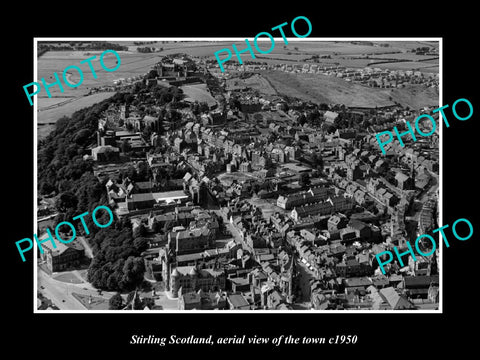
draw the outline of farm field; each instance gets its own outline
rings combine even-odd
[[[76,88],[71,88],[65,85],[63,94],[57,85],[49,89],[53,97],[60,96],[71,96],[75,97],[87,94],[91,87],[108,86],[113,85],[113,81],[119,78],[125,78],[143,74],[149,71],[152,66],[159,61],[159,54],[147,54],[133,53],[122,51],[118,51],[121,61],[121,65],[116,71],[110,72],[106,72],[100,65],[99,59],[101,51],[50,51],[42,55],[38,60],[38,79],[44,78],[47,83],[55,81],[53,74],[55,71],[61,79],[63,71],[67,66],[74,65],[79,66],[82,70],[84,75],[84,79],[82,84]],[[116,57],[111,54],[107,54],[104,58],[105,67],[115,68]],[[88,64],[80,64],[80,62],[94,55],[98,57],[92,60],[92,65],[97,75],[97,79],[94,78]],[[77,83],[80,79],[79,74],[74,70],[70,69],[71,74],[71,83]],[[40,98],[48,98],[46,92],[42,89],[38,96]]]
[[[38,104],[37,107],[38,111],[43,111],[49,108],[57,105],[61,103],[66,101],[70,101],[76,98],[68,96],[63,97],[59,96],[57,97],[51,98],[45,97],[39,98]]]
[[[424,62],[397,62],[393,63],[372,64],[371,67],[376,67],[381,69],[398,70],[408,71],[409,70],[419,71],[429,73],[438,73],[439,69],[438,62],[435,64]]]
[[[375,62],[382,58],[387,59],[410,60],[414,62],[395,62],[386,64],[381,68],[387,68],[393,70],[407,70],[425,68],[427,69],[424,63],[417,60],[431,59],[435,56],[424,56],[406,52],[412,49],[428,45],[438,49],[438,42],[418,42],[414,41],[388,42],[389,47],[374,46],[349,42],[336,42],[322,41],[312,42],[296,41],[292,39],[287,46],[280,39],[271,53],[258,55],[257,54],[256,59],[249,59],[250,54],[245,54],[243,60],[253,60],[270,64],[278,64],[285,63],[293,65],[296,64],[304,64],[306,59],[310,58],[315,55],[322,56],[331,56],[327,59],[318,59],[318,65],[329,65],[342,66],[354,68],[363,68],[369,66],[376,66]],[[245,45],[240,42],[234,42],[240,49]],[[431,62],[438,66],[438,59]],[[380,59],[372,59],[366,58],[366,55],[372,57]],[[233,55],[231,61],[238,61]],[[432,73],[435,70],[425,70]],[[220,54],[221,58],[225,55]]]
[[[63,116],[70,116],[76,111],[102,101],[114,95],[114,92],[100,92],[88,96],[84,96],[76,98],[65,98],[39,99],[39,103],[38,108],[41,109],[42,100],[52,100],[49,105],[49,106],[59,102],[70,101],[64,104],[44,110],[37,111],[37,133],[38,139],[44,139],[54,128],[54,123]]]
[[[405,88],[399,89],[383,89],[366,87],[361,85],[347,82],[339,78],[317,74],[316,75],[299,73],[300,74],[293,74],[276,71],[261,71],[260,73],[267,78],[275,89],[281,94],[287,95],[316,103],[331,103],[344,104],[348,106],[361,106],[365,107],[386,106],[391,105],[396,101],[405,106],[416,108],[428,105],[438,105],[438,92],[434,89],[411,85]]]
[[[369,55],[370,58],[379,59],[393,59],[409,61],[420,61],[431,60],[436,58],[439,56],[429,55],[418,55],[414,53],[396,53],[392,54],[377,54]]]
[[[53,123],[64,115],[71,115],[74,111],[93,104],[113,95],[115,93],[99,93],[83,98],[92,88],[113,85],[113,80],[141,75],[148,72],[163,56],[176,53],[185,53],[193,57],[200,57],[215,59],[214,53],[223,48],[231,48],[234,42],[240,50],[245,48],[245,42],[241,40],[226,40],[220,37],[218,41],[158,41],[154,44],[133,45],[133,41],[118,41],[119,44],[128,46],[130,51],[118,51],[121,61],[119,69],[113,72],[105,72],[98,61],[102,51],[48,51],[39,58],[37,65],[38,70],[37,79],[45,78],[47,83],[51,83],[55,80],[52,73],[56,72],[61,77],[64,69],[71,65],[78,65],[84,72],[84,82],[76,88],[65,86],[63,94],[57,85],[51,88],[52,98],[48,98],[44,89],[37,95],[38,105],[38,124]],[[416,60],[426,57],[407,52],[411,49],[424,46],[438,47],[438,42],[404,41],[390,41],[371,43],[363,41],[305,41],[305,39],[289,38],[286,46],[280,36],[272,52],[251,59],[249,52],[241,55],[244,60],[254,60],[271,64],[281,63],[302,64],[314,55],[329,55],[331,59],[319,59],[319,65],[337,65],[358,68],[370,66],[395,70],[419,70],[430,73],[438,72],[438,59],[424,62],[400,62],[371,65],[377,60],[361,58],[366,55],[377,57]],[[342,102],[356,104],[375,104],[379,106],[390,103],[389,98],[391,90],[365,88],[355,84],[349,84],[339,79],[316,75],[315,79],[311,79],[309,74],[290,74],[276,75],[270,74],[267,78],[271,84],[261,77],[253,77],[242,81],[248,86],[259,89],[265,95],[275,95],[277,91],[318,102]],[[209,99],[210,95],[196,87],[185,87],[185,93],[192,98]],[[98,78],[94,79],[88,64],[79,64],[84,60],[94,55],[98,57],[91,61]],[[54,125],[43,125],[38,128],[39,137],[43,137],[52,129]],[[114,67],[116,59],[112,54],[107,54],[104,59],[107,67]],[[138,53],[136,47],[155,47],[159,52],[151,53]],[[395,93],[404,101],[415,104],[414,98],[409,100],[407,95],[403,96],[404,89],[396,89]],[[69,79],[76,84],[80,78],[75,69],[70,69]],[[439,95],[431,96],[428,89],[419,94],[420,99],[430,99]],[[259,42],[261,48],[267,49],[271,42],[267,38],[265,43]],[[256,34],[245,34],[250,39]],[[237,61],[234,53],[231,61]],[[378,46],[382,43],[390,46]]]
[[[67,104],[38,111],[37,117],[37,121],[39,124],[44,123],[50,123],[54,122],[63,116],[68,116],[72,114],[76,111],[102,101],[114,95],[114,92],[101,92],[90,95],[74,98],[62,98],[61,101],[68,101]],[[41,109],[40,102],[39,100],[39,109]],[[58,103],[62,105],[62,102]]]

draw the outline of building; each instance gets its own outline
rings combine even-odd
[[[148,221],[148,226],[154,231],[154,229],[164,229],[165,225],[178,226],[182,226],[187,227],[191,221],[195,220],[195,215],[190,212],[185,212],[183,211],[181,212],[177,211],[158,215],[154,216],[153,214],[149,214]]]
[[[348,223],[348,218],[345,216],[341,214],[337,214],[332,216],[328,219],[327,226],[328,231],[338,231],[346,227]]]
[[[315,187],[317,188],[312,188],[307,191],[304,191],[286,195],[281,195],[277,200],[277,206],[283,209],[288,210],[292,209],[296,207],[311,203],[319,202],[327,199],[327,198],[335,193],[334,189],[330,188],[322,187]]]
[[[332,214],[336,212],[339,212],[352,209],[353,207],[353,202],[351,199],[340,196],[335,197],[329,197],[326,201],[312,204],[306,206],[296,207],[292,210],[291,214],[291,218],[298,222],[302,219],[307,217],[314,216],[322,216]]]
[[[433,276],[405,276],[402,281],[403,285],[406,295],[410,298],[417,299],[415,298],[427,299],[429,296],[429,290],[431,286],[439,286],[439,278],[438,274]]]
[[[157,204],[161,205],[166,204],[183,203],[187,201],[190,197],[182,190],[175,191],[144,193],[131,194],[133,195],[126,197],[126,201],[128,210],[138,210],[152,208]]]
[[[242,294],[232,294],[228,295],[227,300],[229,305],[229,309],[234,310],[250,310],[251,308],[250,304]]]
[[[190,292],[183,294],[179,296],[178,305],[178,310],[222,310],[227,308],[226,294],[219,292],[206,292],[201,289],[196,292]]]
[[[334,124],[339,115],[338,113],[330,111],[326,111],[324,115],[325,122],[332,124]]]
[[[209,228],[208,224],[200,228],[183,230],[177,231],[172,231],[168,233],[168,249],[174,249],[176,254],[178,255],[195,252],[206,249],[214,247],[215,235],[214,230]]]
[[[397,183],[397,187],[402,190],[414,190],[415,186],[414,179],[413,181],[412,177],[406,175],[400,172],[398,172],[395,177],[396,183]]]
[[[55,272],[65,270],[75,266],[78,266],[85,257],[84,248],[76,239],[73,242],[67,245],[61,242],[55,242],[57,248],[54,248],[51,241],[46,241],[42,243],[42,246],[44,251],[41,255],[41,259],[46,262],[47,267],[51,272]],[[39,240],[47,239],[47,234],[46,234]]]
[[[92,149],[91,151],[93,160],[96,161],[101,162],[118,161],[120,158],[120,152],[118,148],[111,145],[108,145],[104,146],[98,146]]]
[[[405,296],[401,295],[392,287],[386,287],[378,291],[381,297],[386,301],[389,306],[389,309],[394,310],[410,310],[416,308]]]
[[[194,266],[181,266],[173,269],[173,270],[169,278],[169,288],[174,298],[190,292],[196,292],[200,289],[205,292],[211,292],[224,291],[225,289],[226,279],[225,274],[222,270],[206,269],[198,269]]]

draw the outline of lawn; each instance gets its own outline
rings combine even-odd
[[[82,270],[78,270],[78,272],[82,279],[84,279],[85,282],[87,282],[87,279],[88,269],[84,269]]]
[[[76,275],[70,272],[64,272],[66,273],[62,273],[53,277],[55,280],[67,283],[79,284],[83,283]]]
[[[87,308],[89,310],[108,310],[109,308],[109,303],[108,299],[106,299],[98,297],[91,297],[92,301],[90,304],[89,301],[90,296],[76,293],[72,293],[73,297],[74,297],[79,301],[81,302],[83,306]]]
[[[182,89],[185,95],[185,101],[193,101],[191,102],[198,101],[199,103],[206,102],[210,108],[218,102],[213,98],[207,88],[206,84],[194,84],[192,85],[188,85],[180,86],[180,89]]]

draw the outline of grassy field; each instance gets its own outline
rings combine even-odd
[[[383,89],[366,87],[358,84],[350,83],[338,78],[330,76],[306,74],[292,74],[279,71],[263,71],[262,73],[279,93],[295,97],[316,103],[335,103],[344,104],[348,106],[362,106],[371,107],[392,105],[393,101],[397,101],[403,105],[407,105],[413,108],[417,108],[429,105],[438,105],[438,92],[432,89],[414,85],[401,89]],[[388,100],[392,96],[392,101]]]
[[[185,95],[185,100],[198,101],[199,103],[206,102],[210,106],[216,105],[217,101],[211,95],[208,90],[205,84],[194,84],[192,85],[185,85],[180,87],[183,91]]]
[[[89,310],[108,310],[109,308],[109,303],[108,299],[103,298],[94,296],[91,299],[91,303],[89,303],[89,301],[90,297],[86,295],[72,292],[72,296],[74,297],[85,307]]]
[[[66,273],[62,273],[54,277],[55,280],[63,282],[70,283],[79,284],[84,282],[82,281],[74,274],[70,272],[64,272]]]
[[[258,89],[262,94],[269,95],[275,95],[277,94],[275,90],[265,78],[257,74],[245,79],[237,78],[231,78],[226,81],[226,90],[232,90],[241,89],[245,87],[250,87],[254,89]]]

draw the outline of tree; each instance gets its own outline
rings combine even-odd
[[[154,233],[158,233],[162,230],[161,223],[156,221],[155,221],[152,226],[152,230]]]
[[[308,174],[309,173],[302,173],[300,176],[299,183],[302,187],[310,185],[310,178]]]
[[[122,280],[126,289],[130,288],[131,289],[138,285],[142,283],[144,275],[145,270],[145,266],[143,258],[139,257],[129,256],[125,262],[123,269],[123,275]]]
[[[142,308],[149,307],[147,308],[151,309],[155,306],[155,302],[153,298],[146,297],[142,299]]]
[[[44,180],[41,184],[40,187],[40,193],[46,195],[44,194],[49,194],[55,191],[55,186],[48,182]]]
[[[135,291],[131,291],[127,296],[127,300],[126,303],[129,304],[129,308],[131,308],[131,304],[133,300],[134,301],[133,310],[142,310],[143,308],[143,302],[141,301],[139,296],[137,292],[136,297],[135,295]],[[135,300],[132,299],[136,298],[135,299]]]
[[[141,253],[147,249],[148,247],[148,239],[144,237],[138,237],[134,240],[133,244],[137,252]]]
[[[76,196],[71,192],[68,191],[61,194],[60,195],[57,199],[55,205],[58,211],[62,212],[63,213],[67,211],[67,209],[75,209],[77,206],[78,200]]]
[[[146,229],[143,223],[142,223],[136,227],[133,231],[133,237],[134,239],[139,238],[145,236],[146,232]]]
[[[313,153],[311,158],[312,164],[314,167],[318,168],[322,168],[323,166],[323,160],[320,155],[316,154],[318,153]]]
[[[121,144],[121,150],[123,154],[127,153],[131,151],[131,146],[128,140],[126,139],[124,139]]]
[[[147,74],[146,79],[155,79],[158,75],[157,70],[153,69]]]
[[[153,133],[152,124],[146,124],[142,132],[143,138],[148,140],[149,141],[150,138],[152,133]]]
[[[131,180],[133,180],[137,178],[137,171],[133,165],[130,165],[125,169],[121,171],[121,174],[122,180],[128,177]]]
[[[310,123],[311,124],[315,123],[316,120],[320,118],[320,112],[319,114],[318,110],[308,111],[306,118],[306,122]]]
[[[231,97],[229,100],[229,105],[231,109],[239,109],[241,105],[239,100],[235,97]]]
[[[158,119],[158,124],[157,129],[156,129],[158,134],[160,135],[164,134],[165,130],[163,125],[164,117],[164,116],[159,114]]]
[[[207,103],[205,102],[201,102],[199,106],[199,111],[202,113],[207,113],[209,111],[209,107]]]
[[[137,181],[144,181],[148,180],[149,174],[149,168],[146,162],[144,161],[139,161],[136,165],[137,177]]]
[[[301,114],[297,119],[297,123],[301,126],[303,126],[306,122],[307,120],[304,114]]]
[[[109,303],[109,309],[112,310],[121,310],[123,307],[123,299],[120,294],[118,292],[110,298]]]
[[[170,123],[170,127],[174,130],[180,128],[181,124],[182,117],[181,113],[177,111],[172,109],[167,114],[167,118]]]

